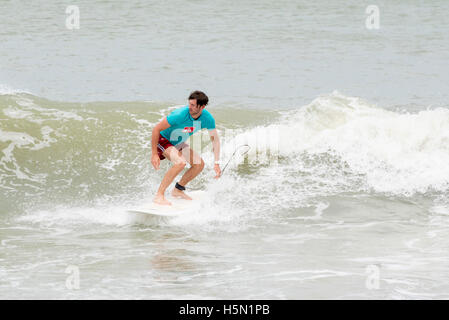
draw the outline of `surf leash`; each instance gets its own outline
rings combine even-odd
[[[219,177],[223,176],[223,174],[225,170],[229,163],[237,152],[237,151],[243,147],[244,147],[248,148],[242,153],[241,154],[242,156],[246,154],[250,150],[250,146],[246,144],[245,144],[237,147],[229,159],[221,172],[221,176]],[[188,191],[193,191],[202,190],[202,188],[201,187],[193,188],[188,187]]]
[[[246,154],[250,149],[249,145],[245,144],[237,147],[234,152],[229,159],[221,172],[221,176],[223,176],[225,170],[231,160],[238,150],[243,147],[247,147],[246,151],[240,154],[242,156]]]

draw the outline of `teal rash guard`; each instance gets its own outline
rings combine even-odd
[[[165,139],[169,140],[172,145],[176,145],[181,143],[187,140],[190,136],[196,132],[205,128],[209,130],[215,129],[215,121],[213,117],[210,112],[204,109],[202,112],[201,116],[195,119],[190,115],[188,106],[184,106],[171,112],[167,117],[167,120],[170,125],[170,127],[160,132],[160,133]]]

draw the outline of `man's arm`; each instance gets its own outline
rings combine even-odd
[[[153,128],[152,133],[151,144],[152,152],[152,156],[151,161],[155,169],[157,170],[159,169],[160,161],[157,151],[157,145],[159,140],[160,134],[160,132],[170,127],[170,125],[167,120],[167,117],[165,117]]]
[[[220,177],[221,173],[220,165],[216,163],[220,160],[220,141],[217,130],[213,129],[214,130],[209,130],[210,138],[212,142],[213,149],[215,162],[214,167],[214,169],[216,173],[217,174],[215,178],[216,178]]]

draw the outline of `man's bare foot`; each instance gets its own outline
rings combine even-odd
[[[164,195],[157,194],[154,199],[153,202],[160,205],[173,205],[169,201],[165,199]]]
[[[188,200],[192,200],[192,198],[184,193],[184,192],[176,188],[174,188],[172,192],[172,196],[177,197]]]

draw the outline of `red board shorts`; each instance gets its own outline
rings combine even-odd
[[[162,153],[168,148],[172,146],[173,146],[168,139],[165,138],[161,135],[160,135],[157,147],[158,155],[161,161],[165,159],[165,157]],[[183,142],[179,144],[178,144],[175,146],[174,147],[179,151],[186,147],[189,147],[189,145]]]

